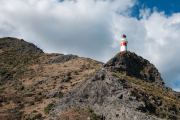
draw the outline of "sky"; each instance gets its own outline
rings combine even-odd
[[[132,16],[139,18],[139,9],[149,8],[153,10],[154,9],[155,9],[160,12],[164,12],[166,14],[164,15],[170,16],[175,13],[176,13],[180,12],[180,1],[178,0],[139,0],[135,3],[137,4],[133,6],[133,12]]]
[[[104,0],[0,0],[0,37],[8,37],[6,36],[21,38],[36,45],[48,53],[54,53],[75,54],[80,56],[92,58],[104,62],[108,61],[112,57],[119,52],[119,45],[121,34],[126,34],[129,42],[128,45],[128,49],[147,59],[157,67],[167,85],[177,91],[180,91],[180,54],[179,56],[180,48],[180,0]]]

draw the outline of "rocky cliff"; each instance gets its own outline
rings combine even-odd
[[[0,119],[5,120],[41,120],[45,119],[50,120],[124,120],[154,120],[165,119],[176,120],[180,119],[180,104],[179,93],[173,91],[165,86],[160,74],[153,64],[134,53],[129,52],[123,53],[119,53],[105,64],[96,61],[88,58],[79,57],[74,55],[50,54],[43,53],[43,51],[32,44],[28,43],[23,40],[12,38],[1,38],[0,41],[0,107]]]

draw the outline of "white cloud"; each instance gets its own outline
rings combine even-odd
[[[133,5],[132,0],[117,0],[113,1],[107,0],[106,1],[98,0],[96,2],[93,0],[80,0],[76,2],[71,1],[67,0],[63,2],[59,2],[56,0],[26,0],[28,1],[20,0],[1,0],[0,3],[3,7],[0,8],[1,19],[2,25],[5,20],[11,28],[15,28],[6,33],[1,32],[0,36],[5,36],[9,34],[11,36],[15,36],[24,38],[37,44],[47,52],[53,52],[70,53],[77,54],[83,56],[95,58],[99,60],[105,60],[106,55],[110,54],[111,50],[112,37],[113,35],[110,30],[112,21],[112,13],[117,12],[121,13],[121,12],[129,10],[127,9]]]
[[[119,38],[123,32],[128,35],[129,43],[129,49],[148,59],[157,66],[165,79],[167,84],[170,86],[180,87],[173,84],[176,82],[180,82],[179,76],[180,66],[179,62],[180,58],[178,55],[180,48],[180,13],[174,14],[168,17],[162,13],[148,9],[142,10],[140,16],[143,18],[139,20],[130,16],[131,8],[135,3],[135,0],[66,0],[63,2],[59,2],[56,0],[0,0],[0,37],[11,36],[19,37],[34,43],[47,52],[53,52],[77,54],[81,56],[90,57],[102,61],[106,61],[114,55],[119,50]]]
[[[175,89],[177,88],[173,89],[178,92],[180,92],[180,88]]]

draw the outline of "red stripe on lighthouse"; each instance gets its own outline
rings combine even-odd
[[[121,46],[127,46],[127,42],[121,42]]]

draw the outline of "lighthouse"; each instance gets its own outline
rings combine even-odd
[[[128,42],[126,38],[126,36],[127,35],[123,34],[121,39],[120,46],[120,52],[126,52],[127,50],[127,46]]]

